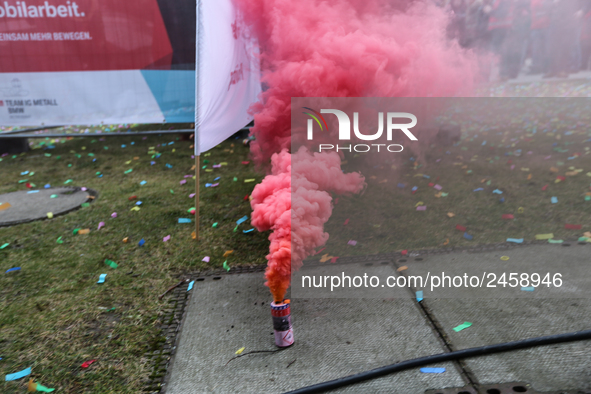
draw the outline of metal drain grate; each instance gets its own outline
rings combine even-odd
[[[451,388],[441,389],[437,390],[433,389],[425,391],[425,394],[516,394],[520,393],[535,394],[591,394],[591,392],[578,390],[565,390],[548,392],[548,391],[541,392],[533,389],[530,384],[522,382],[513,382],[511,383],[506,383],[490,385],[483,385],[476,389],[473,387]]]

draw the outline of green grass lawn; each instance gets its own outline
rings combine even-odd
[[[246,222],[234,233],[235,221],[250,213],[250,204],[243,199],[262,178],[252,165],[241,165],[242,160],[248,160],[248,149],[238,140],[224,142],[200,160],[210,170],[215,163],[228,162],[220,168],[201,172],[201,240],[198,244],[190,236],[196,224],[178,224],[178,218],[195,218],[186,211],[195,205],[189,196],[195,189],[195,180],[183,176],[194,174],[191,142],[178,140],[176,135],[158,137],[137,138],[76,139],[55,144],[55,149],[36,149],[15,158],[6,155],[0,163],[0,193],[26,190],[25,185],[18,183],[24,170],[36,172],[28,180],[40,187],[46,184],[61,186],[67,179],[74,179],[70,185],[92,188],[99,192],[98,198],[88,207],[51,219],[0,229],[0,244],[9,243],[0,253],[0,393],[26,392],[26,378],[15,382],[4,382],[4,375],[33,366],[33,377],[44,385],[66,393],[138,393],[149,372],[143,355],[153,347],[158,338],[157,322],[167,299],[160,301],[157,297],[187,272],[209,267],[221,268],[226,250],[235,251],[227,258],[229,266],[261,264],[265,262],[267,234],[241,232],[252,227]],[[143,202],[139,211],[130,211],[136,202],[127,199],[134,194]],[[72,235],[75,228],[90,228],[89,235]],[[91,359],[98,360],[89,369],[81,369],[81,363]],[[220,187],[204,188],[205,182],[211,183],[219,176]],[[120,266],[114,270],[103,262],[108,257]],[[108,273],[105,284],[96,284],[101,273]],[[148,153],[150,146],[162,155],[159,159]],[[5,273],[11,267],[21,267],[21,272]],[[107,225],[97,232],[97,226],[102,220]],[[204,256],[211,256],[210,264],[202,262]],[[254,178],[257,182],[243,183],[247,178]],[[145,241],[143,248],[137,245],[142,237]],[[166,235],[172,236],[169,242],[162,242]],[[114,211],[119,215],[115,220],[110,217]],[[178,184],[183,178],[189,181],[184,185]],[[64,244],[55,243],[60,235]]]

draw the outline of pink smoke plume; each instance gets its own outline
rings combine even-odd
[[[261,231],[273,229],[266,278],[276,301],[281,301],[289,284],[292,257],[295,268],[317,246],[326,242],[328,235],[322,230],[331,213],[331,197],[326,190],[355,193],[363,188],[363,179],[357,174],[342,175],[339,156],[309,156],[310,169],[297,178],[297,185],[291,185],[289,170],[291,159],[286,150],[290,148],[291,97],[423,97],[452,96],[469,92],[477,73],[477,61],[462,50],[457,44],[446,39],[447,14],[429,1],[395,0],[235,0],[243,15],[246,23],[252,26],[260,44],[262,79],[267,88],[261,95],[260,101],[251,108],[256,123],[250,132],[255,138],[251,145],[251,152],[256,162],[265,165],[272,156],[272,171],[252,193],[252,224]],[[290,217],[292,191],[306,209]],[[316,179],[318,168],[323,168],[322,174],[330,174],[335,179]]]
[[[292,155],[285,149],[271,157],[272,171],[252,192],[251,205],[253,209],[252,223],[259,231],[274,230],[269,238],[271,242],[266,273],[267,283],[276,302],[282,302],[290,282],[291,268],[299,269],[304,258],[311,254],[315,248],[324,244],[328,238],[328,234],[322,231],[332,212],[332,208],[330,192],[350,194],[359,192],[364,186],[363,177],[357,173],[344,174],[340,168],[341,160],[337,153],[310,153],[303,147]]]
[[[262,80],[269,88],[262,93],[260,102],[252,108],[255,122],[250,134],[256,137],[251,146],[252,155],[259,163],[266,162],[272,154],[290,146],[290,103],[292,97],[411,97],[452,96],[469,91],[477,74],[477,62],[456,44],[446,39],[447,13],[430,1],[330,0],[237,0],[246,22],[252,25],[261,47]]]

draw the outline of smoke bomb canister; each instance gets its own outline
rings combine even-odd
[[[292,328],[290,312],[290,306],[289,301],[280,303],[272,302],[271,305],[271,309],[275,340],[275,344],[279,347],[286,347],[291,346],[294,342],[293,328]]]

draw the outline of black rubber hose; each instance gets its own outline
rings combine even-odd
[[[320,393],[353,384],[380,377],[391,373],[436,363],[451,361],[466,358],[516,350],[520,349],[567,342],[577,341],[591,339],[591,330],[540,337],[516,341],[461,350],[433,355],[409,360],[341,378],[305,387],[284,393],[287,394],[303,394]]]

